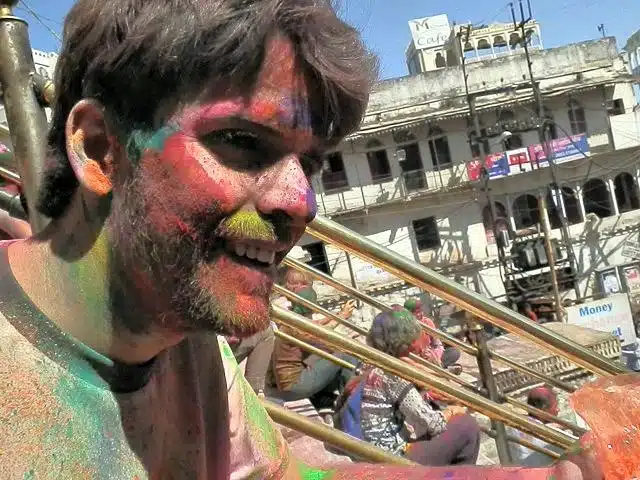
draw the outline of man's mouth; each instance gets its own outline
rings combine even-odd
[[[281,260],[282,255],[286,250],[282,245],[270,242],[266,242],[249,240],[245,241],[239,240],[234,240],[225,242],[225,251],[229,254],[238,262],[260,269],[268,269],[272,267]]]

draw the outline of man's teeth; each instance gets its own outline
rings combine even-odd
[[[235,251],[236,255],[240,256],[244,256],[248,258],[253,260],[257,260],[263,263],[272,264],[275,260],[275,251],[263,248],[256,247],[251,245],[248,246],[243,244],[235,244]]]

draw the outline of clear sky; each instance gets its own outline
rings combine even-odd
[[[366,42],[381,57],[381,77],[386,78],[407,75],[407,71],[404,59],[404,52],[410,38],[409,28],[407,22],[412,19],[446,13],[450,20],[459,23],[479,24],[511,20],[507,2],[499,0],[342,0],[341,15],[361,31]],[[534,16],[542,25],[542,39],[546,48],[600,37],[597,26],[604,22],[607,34],[617,37],[619,48],[623,47],[628,37],[640,28],[640,0],[531,0]],[[46,51],[57,50],[60,45],[54,34],[61,36],[63,18],[75,0],[28,0],[21,3],[17,13],[30,22],[32,47]],[[41,19],[40,23],[27,9],[35,10]]]

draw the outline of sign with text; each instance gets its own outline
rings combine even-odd
[[[557,164],[581,158],[590,154],[589,147],[586,134],[580,134],[569,137],[564,137],[548,142],[548,148],[552,158],[553,162]],[[541,143],[528,146],[530,161],[542,167],[547,167],[549,163]]]
[[[470,181],[475,181],[481,178],[483,166],[486,168],[489,174],[489,178],[498,178],[509,174],[509,167],[506,153],[503,152],[499,153],[488,155],[483,162],[477,158],[467,164],[467,170]]]
[[[619,338],[623,346],[629,345],[634,343],[636,338],[634,325],[628,297],[626,294],[611,295],[603,299],[572,306],[567,309],[567,313],[568,323],[600,331],[611,333]]]
[[[444,45],[451,38],[451,27],[447,15],[437,15],[439,16],[428,17],[419,19],[415,19],[408,22],[415,48],[418,49],[432,48]]]
[[[640,259],[640,242],[628,239],[624,243],[621,253],[624,257],[635,259]]]

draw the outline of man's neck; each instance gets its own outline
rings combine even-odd
[[[115,322],[109,302],[108,241],[105,231],[101,230],[89,249],[77,258],[72,255],[61,255],[56,252],[56,245],[68,245],[76,234],[63,238],[56,234],[44,241],[30,240],[15,242],[9,246],[9,262],[16,280],[33,303],[53,322],[63,331],[102,354],[121,362],[129,364],[145,363],[163,350],[177,344],[183,339],[183,335],[157,332],[143,335],[135,335],[114,327],[127,322]],[[67,229],[57,229],[57,231],[74,231]]]

